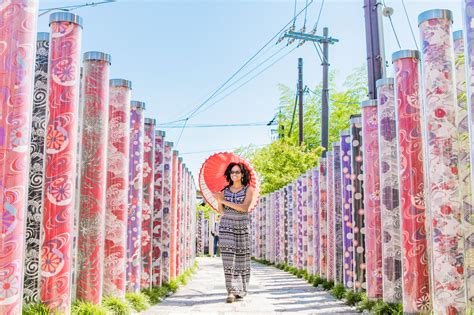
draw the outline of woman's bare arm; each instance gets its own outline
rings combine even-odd
[[[224,213],[224,206],[220,201],[218,204],[218,209],[219,213]]]
[[[254,189],[251,187],[249,187],[246,192],[246,196],[243,203],[241,204],[233,203],[226,200],[225,199],[221,201],[221,204],[225,205],[235,210],[242,212],[248,212],[249,210],[250,205],[252,201],[254,193]]]

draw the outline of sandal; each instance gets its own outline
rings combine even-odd
[[[233,303],[235,299],[235,296],[232,294],[228,294],[226,301],[226,303]]]

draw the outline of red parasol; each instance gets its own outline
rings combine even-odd
[[[260,189],[259,180],[256,172],[249,162],[242,157],[230,152],[220,152],[209,157],[203,164],[200,171],[199,180],[199,184],[202,195],[208,204],[216,211],[218,211],[218,203],[213,194],[222,190],[228,185],[228,183],[224,175],[224,174],[227,167],[231,162],[244,164],[250,172],[250,181],[249,186],[253,187],[255,192],[249,208],[249,212],[253,210],[257,205],[260,194]]]

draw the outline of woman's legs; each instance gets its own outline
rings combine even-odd
[[[223,263],[223,267],[224,271],[226,288],[229,294],[237,294],[241,291],[236,287],[234,280],[235,271],[236,253],[236,236],[234,230],[234,222],[231,220],[226,220],[222,217],[221,222],[219,228],[220,242],[220,251]]]

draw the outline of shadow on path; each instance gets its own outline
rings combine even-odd
[[[252,269],[249,293],[245,299],[229,304],[225,303],[226,292],[221,258],[214,258],[202,257],[197,259],[199,264],[199,269],[186,286],[181,288],[174,294],[161,303],[141,314],[248,314],[254,315],[263,314],[295,313],[300,314],[357,314],[354,309],[345,305],[324,291],[310,285],[304,280],[276,268],[252,262]]]

